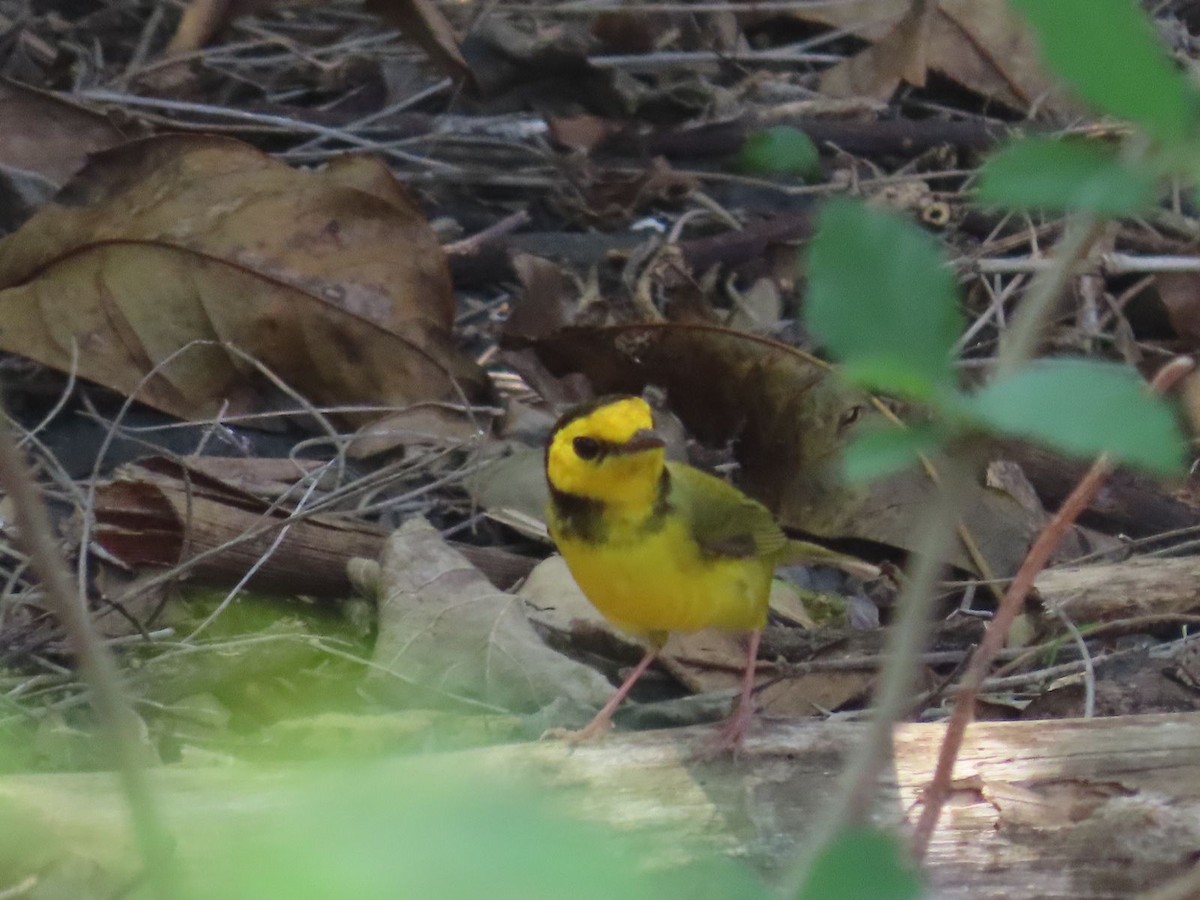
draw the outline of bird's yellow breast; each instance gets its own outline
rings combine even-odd
[[[667,515],[653,531],[610,521],[604,541],[595,542],[559,533],[552,515],[550,531],[579,586],[594,606],[617,627],[634,634],[644,635],[655,632],[692,631],[713,627],[729,630],[756,630],[765,625],[773,563],[760,557],[737,558],[705,556],[688,531],[686,522],[678,516]]]

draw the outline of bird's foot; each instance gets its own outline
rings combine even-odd
[[[703,761],[710,761],[728,754],[736,761],[744,745],[745,736],[753,720],[754,712],[753,704],[739,704],[737,708],[720,729],[698,752],[697,757]]]
[[[573,745],[593,740],[602,736],[612,729],[613,725],[611,717],[599,715],[582,728],[577,730],[561,728],[550,728],[541,735],[541,740],[560,740],[568,744]]]

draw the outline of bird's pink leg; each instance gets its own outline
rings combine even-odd
[[[754,705],[752,694],[754,687],[757,656],[762,630],[756,630],[750,634],[748,645],[746,666],[743,677],[741,694],[731,715],[708,749],[707,757],[715,756],[725,752],[732,752],[735,758],[742,746],[746,732],[753,719]]]
[[[606,704],[587,725],[577,731],[555,730],[546,736],[558,737],[570,743],[577,743],[593,739],[607,732],[612,726],[612,715],[626,697],[634,685],[658,655],[658,647],[650,649],[632,671]]]

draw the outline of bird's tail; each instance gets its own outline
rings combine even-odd
[[[793,539],[789,539],[779,557],[778,564],[789,565],[818,564],[837,568],[850,575],[865,580],[872,580],[880,577],[882,573],[878,567],[852,556],[835,551],[809,542]]]

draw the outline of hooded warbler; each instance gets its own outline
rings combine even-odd
[[[751,633],[741,695],[730,719],[718,738],[716,749],[738,749],[753,713],[752,694],[759,638],[767,617],[770,586],[776,564],[801,560],[859,564],[858,573],[874,568],[811,544],[789,540],[767,508],[720,479],[685,464],[665,460],[663,439],[655,432],[651,407],[638,396],[609,396],[572,408],[557,421],[549,440],[544,464],[550,493],[547,521],[550,533],[584,595],[613,625],[648,642],[649,650],[601,711],[581,730],[563,734],[568,740],[580,742],[609,730],[613,713],[655,658],[671,632],[715,628]]]

